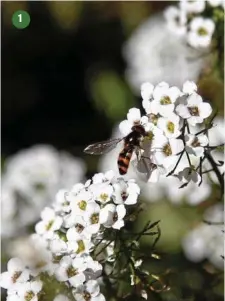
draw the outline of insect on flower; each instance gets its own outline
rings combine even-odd
[[[122,150],[119,154],[117,163],[118,165],[119,173],[124,176],[127,172],[133,152],[135,151],[138,160],[140,160],[144,158],[144,157],[140,155],[141,147],[140,143],[143,141],[144,137],[148,135],[144,128],[141,124],[137,124],[139,125],[134,125],[131,129],[132,131],[126,136],[122,138],[111,139],[106,141],[100,142],[93,144],[90,145],[86,148],[84,150],[85,153],[93,155],[99,155],[104,154],[110,151],[115,148],[117,144],[123,140],[124,141],[124,145]]]

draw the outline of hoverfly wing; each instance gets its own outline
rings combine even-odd
[[[84,149],[84,152],[88,154],[97,155],[105,154],[106,153],[110,151],[115,148],[118,143],[124,139],[122,138],[115,138],[117,139],[112,139],[105,141],[95,143],[90,145]]]

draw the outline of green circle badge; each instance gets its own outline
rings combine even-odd
[[[22,10],[18,10],[20,11],[16,11],[13,15],[12,18],[12,22],[15,27],[19,29],[23,29],[29,26],[30,22],[30,16],[28,12]]]

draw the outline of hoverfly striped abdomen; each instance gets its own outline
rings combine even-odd
[[[117,163],[118,163],[119,174],[120,173],[122,175],[126,174],[129,166],[132,155],[134,150],[134,146],[129,144],[126,144],[121,152],[120,152]]]

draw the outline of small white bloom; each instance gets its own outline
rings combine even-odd
[[[180,120],[179,116],[173,113],[168,117],[167,118],[163,117],[160,117],[158,120],[157,125],[164,133],[166,137],[171,138],[177,138],[181,133],[179,129],[180,128],[179,124]]]
[[[32,282],[27,282],[22,284],[18,287],[18,291],[17,292],[19,296],[21,301],[25,301],[27,300],[34,301],[38,301],[38,292],[39,294],[42,288],[42,282],[40,281],[30,281]]]
[[[67,245],[65,241],[66,240],[61,239],[58,235],[55,235],[50,242],[49,247],[52,253],[58,255],[64,254],[67,250]]]
[[[92,280],[96,279],[100,277],[102,273],[102,266],[98,261],[94,261],[92,257],[90,256],[84,256],[84,260],[86,267],[84,273],[86,277],[86,281],[88,280]]]
[[[180,171],[178,174],[178,178],[181,179],[179,180],[185,183],[187,182],[191,182],[191,181],[195,183],[199,183],[199,182],[201,179],[200,175],[193,169],[192,169],[189,167],[186,168],[182,170],[184,171]]]
[[[83,257],[78,257],[74,259],[73,259],[69,256],[64,256],[60,261],[59,266],[56,270],[55,273],[57,280],[65,282],[65,281],[69,281],[69,282],[72,286],[76,287],[84,283],[85,279],[85,276],[83,272],[85,271],[86,267]]]
[[[186,25],[187,18],[185,13],[175,6],[170,6],[164,11],[164,15],[168,24],[168,28],[174,33],[179,35],[183,35],[185,34],[187,30]]]
[[[177,99],[181,94],[181,91],[176,87],[169,87],[168,83],[162,82],[161,82],[154,88],[153,95],[153,100],[151,104],[152,106],[152,113],[154,114],[158,114],[158,113],[164,117],[170,116],[172,112],[173,113],[175,106],[174,104]]]
[[[87,224],[86,230],[91,234],[95,234],[99,231],[100,227],[100,222],[99,217],[100,211],[100,207],[97,203],[93,202],[94,203],[90,204],[89,209],[83,216],[84,220]]]
[[[150,100],[152,98],[154,87],[151,83],[147,82],[146,82],[142,84],[141,87],[141,95],[143,100]]]
[[[186,81],[183,85],[182,91],[184,91],[182,92],[189,95],[195,92],[197,92],[197,85],[192,81]]]
[[[164,136],[159,136],[161,137],[155,137],[157,138],[153,141],[152,148],[153,151],[152,156],[152,161],[157,165],[161,165],[168,169],[176,163],[177,158],[177,154],[181,152],[184,148],[183,141],[180,139],[173,138],[169,139],[168,138]]]
[[[200,13],[204,11],[205,7],[205,1],[200,0],[199,2],[199,0],[189,1],[183,0],[179,2],[181,9],[185,10],[188,13]]]
[[[212,112],[212,108],[210,104],[205,102],[203,102],[202,97],[196,93],[192,93],[188,98],[187,97],[186,104],[180,104],[176,107],[176,111],[178,115],[185,119],[187,119],[189,124],[194,126],[198,123],[202,123],[205,118],[209,117]]]
[[[61,191],[60,189],[56,195],[56,200],[53,205],[54,208],[56,212],[61,212],[59,211],[68,212],[71,210],[70,206],[70,202],[68,201],[66,195],[67,197],[67,190],[63,189],[61,189]]]
[[[201,17],[196,17],[191,21],[190,26],[190,30],[188,33],[187,38],[188,42],[191,46],[196,48],[201,47],[207,47],[210,45],[213,33],[214,33],[215,27],[215,23],[210,19],[205,19]]]
[[[79,301],[105,301],[105,297],[100,293],[100,288],[97,281],[95,280],[88,280],[84,285],[80,286],[75,290],[74,295],[76,300]]]
[[[22,283],[26,282],[29,278],[30,277],[28,269],[25,268],[25,266],[22,261],[18,258],[13,258],[9,260],[7,266],[8,271],[7,272],[3,272],[0,276],[0,286],[6,289],[13,289],[13,286],[18,283]]]
[[[205,147],[208,143],[208,139],[206,135],[200,135],[196,136],[191,134],[187,134],[186,136],[185,134],[185,139],[186,143],[185,148],[189,154],[192,154],[198,157],[202,157],[204,153],[204,145]]]
[[[131,108],[128,113],[127,116],[127,120],[120,122],[119,127],[120,131],[124,136],[128,135],[131,131],[133,126],[139,124],[140,124],[144,125],[148,120],[146,116],[141,117],[141,114],[139,109],[135,108]]]
[[[101,210],[100,215],[100,221],[106,228],[110,228],[111,227],[118,230],[124,226],[124,220],[123,220],[126,214],[126,210],[124,205],[121,205],[123,204],[117,206],[113,204],[108,204]]]
[[[67,198],[69,200],[72,211],[75,215],[82,215],[89,210],[89,205],[93,203],[94,201],[93,194],[89,191],[82,190],[77,194],[74,195],[73,192],[68,193]]]
[[[87,223],[84,219],[84,217],[80,215],[76,215],[74,212],[73,214],[69,215],[67,219],[65,219],[65,224],[66,228],[69,228],[66,235],[69,240],[72,240],[72,238],[79,237],[90,239],[91,234],[87,231]]]
[[[46,239],[50,239],[53,237],[54,233],[54,231],[58,230],[61,226],[63,222],[63,219],[59,216],[56,215],[54,210],[48,207],[44,207],[46,208],[41,212],[41,215],[42,221],[38,222],[35,227],[35,229],[38,234],[43,235]]]
[[[140,189],[139,187],[134,181],[130,180],[127,182],[126,182],[122,179],[118,179],[117,183],[113,184],[113,188],[114,190],[113,195],[113,199],[115,204],[121,204],[132,205],[137,203],[137,199],[140,193]]]
[[[80,256],[86,253],[87,254],[89,254],[93,245],[93,244],[90,240],[90,239],[83,238],[82,236],[80,237],[72,237],[68,236],[68,232],[67,234],[68,240],[67,244],[68,248],[68,252],[69,251],[71,256]]]
[[[93,194],[95,196],[95,200],[101,202],[103,204],[109,202],[111,198],[113,190],[112,186],[105,182],[103,183],[94,184],[90,185],[89,189]]]

